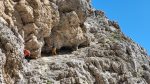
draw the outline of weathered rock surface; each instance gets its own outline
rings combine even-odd
[[[0,83],[3,84],[14,84],[19,83],[17,84],[21,83],[20,84],[24,82],[23,73],[24,68],[23,59],[23,48],[24,50],[23,40],[21,36],[19,34],[15,28],[10,28],[2,23],[1,21],[0,23],[0,68],[1,66],[0,73]]]
[[[109,20],[102,11],[92,9],[90,4],[91,0],[0,0],[0,83],[3,84],[150,84],[150,59],[145,50],[122,33],[120,28],[117,22]],[[24,48],[31,51],[31,57],[36,59],[31,60],[28,63],[23,57],[23,52]],[[56,56],[51,56],[50,51],[53,45],[56,47],[58,51]]]
[[[49,47],[53,46],[53,45],[58,49],[59,49],[64,46],[67,47],[78,47],[78,46],[86,41],[86,36],[85,38],[84,32],[80,26],[80,21],[78,17],[78,16],[75,11],[73,11],[68,13],[67,13],[61,16],[59,25],[57,27],[53,28],[50,38],[49,37],[45,39],[47,44],[49,45]]]

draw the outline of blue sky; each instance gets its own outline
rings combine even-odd
[[[92,5],[95,9],[99,9],[104,11],[106,15],[109,19],[117,21],[121,27],[121,29],[125,34],[125,35],[130,37],[131,38],[137,43],[146,49],[150,56],[150,0],[92,0]]]

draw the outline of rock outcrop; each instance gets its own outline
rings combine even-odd
[[[119,25],[117,22],[109,20],[105,15],[103,11],[93,9],[90,4],[91,0],[0,0],[0,83],[3,84],[150,84],[150,59],[145,50],[122,33]],[[35,58],[28,63],[24,58],[23,49],[27,49],[31,51],[31,58]],[[50,51],[53,46],[56,47],[58,55],[52,57]]]
[[[6,83],[7,84],[23,83],[24,82],[23,75],[24,66],[23,61],[23,51],[24,47],[22,46],[24,46],[22,37],[19,34],[17,30],[18,29],[12,28],[11,28],[5,25],[4,23],[0,22],[0,63],[1,61],[0,66],[1,67],[0,74],[0,83],[2,84]],[[2,20],[1,18],[0,20]]]

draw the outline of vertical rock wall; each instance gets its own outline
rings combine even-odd
[[[41,52],[44,45],[48,45],[49,46],[46,50],[50,50],[52,45],[54,45],[59,49],[64,46],[73,47],[77,47],[81,44],[87,41],[87,36],[83,35],[85,34],[84,28],[82,26],[86,18],[89,13],[88,13],[91,8],[89,2],[91,1],[81,0],[56,0],[58,1],[52,0],[6,0],[2,0],[0,1],[1,9],[0,16],[7,21],[7,24],[12,26],[16,26],[18,29],[18,31],[24,39],[25,43],[25,48],[31,51],[31,54],[32,58],[37,58],[41,57]],[[75,4],[73,3],[77,3],[77,5]]]
[[[64,84],[138,84],[150,84],[150,59],[144,49],[123,34],[117,22],[109,20],[102,11],[92,9],[90,4],[91,0],[0,0],[0,83],[5,84],[41,84],[45,83]],[[52,46],[55,46],[56,48],[61,50],[61,48],[66,47],[72,48],[74,51],[71,53],[62,55],[58,55],[55,57],[41,57],[41,52],[51,51]],[[31,58],[37,58],[39,59],[31,60],[28,64],[24,59],[24,55],[22,50],[27,49],[31,51]],[[83,48],[76,49],[81,46]]]
[[[23,83],[24,81],[23,75],[24,71],[23,54],[24,45],[23,42],[24,42],[22,38],[18,32],[16,27],[16,29],[12,27],[13,28],[8,27],[5,23],[2,22],[2,19],[0,19],[0,62],[1,60],[0,67],[1,67],[0,72],[0,83],[3,84],[14,84]]]

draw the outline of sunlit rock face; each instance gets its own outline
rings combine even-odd
[[[150,84],[150,59],[147,54],[144,48],[141,47],[123,34],[118,23],[114,21],[109,20],[105,15],[103,11],[93,9],[90,4],[91,4],[91,0],[1,0],[0,3],[0,83],[3,84]],[[24,49],[30,50],[32,59],[29,63],[24,57]],[[57,55],[51,56],[52,47],[56,48]]]
[[[6,84],[4,83],[8,84],[23,83],[24,81],[23,74],[24,70],[23,55],[23,51],[24,47],[23,40],[21,36],[18,32],[17,29],[13,28],[13,27],[11,28],[5,25],[5,22],[1,17],[0,22],[0,69],[1,67],[0,72],[0,83],[2,84]]]

